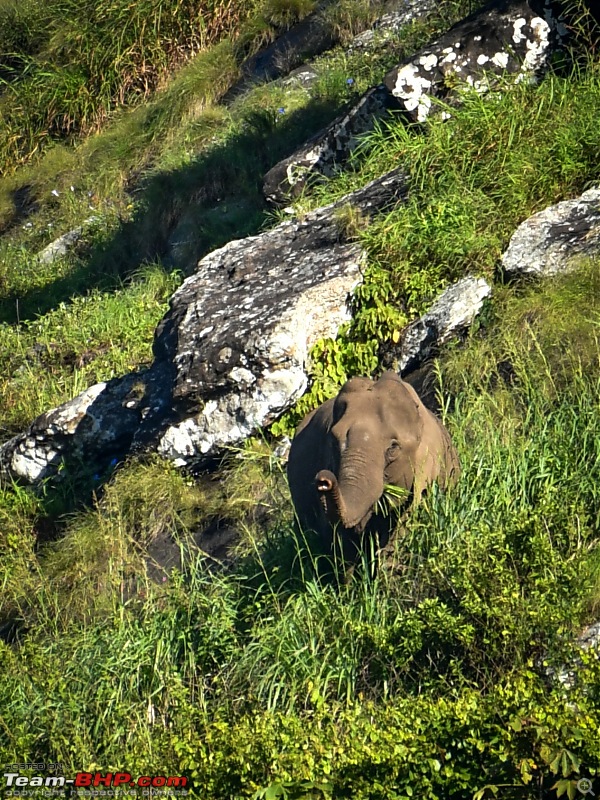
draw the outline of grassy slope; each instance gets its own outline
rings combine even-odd
[[[272,797],[467,798],[490,783],[505,797],[538,796],[557,780],[572,781],[600,770],[597,749],[600,676],[596,660],[586,658],[574,689],[548,685],[540,663],[564,664],[572,632],[595,616],[600,600],[600,562],[597,555],[599,503],[598,264],[590,264],[570,278],[523,290],[501,288],[465,347],[448,352],[440,367],[442,387],[454,403],[446,417],[465,471],[455,493],[430,498],[399,538],[395,559],[376,580],[338,589],[318,579],[319,569],[293,533],[289,500],[280,466],[265,445],[250,445],[222,472],[220,482],[195,482],[158,461],[121,465],[112,476],[97,476],[95,500],[73,515],[60,516],[73,497],[5,487],[0,502],[0,548],[3,566],[2,619],[16,620],[22,634],[15,644],[0,643],[0,750],[8,761],[61,760],[66,768],[190,775],[198,798],[249,797],[272,784]],[[243,160],[234,175],[248,205],[258,197],[260,171],[300,138],[303,123],[327,119],[324,106],[344,102],[351,76],[362,89],[382,67],[336,54],[322,61],[322,77],[311,94],[261,86],[233,108],[191,113],[153,161],[124,226],[107,204],[112,193],[123,216],[129,200],[121,179],[150,159],[147,143],[135,145],[136,115],[151,114],[187,74],[186,69],[150,103],[124,115],[103,135],[28,168],[17,179],[49,188],[65,169],[54,206],[42,202],[31,229],[13,228],[3,243],[2,422],[6,434],[84,385],[148,360],[152,328],[178,278],[158,263],[122,282],[138,262],[129,255],[148,229],[190,201],[195,184],[252,145],[258,170]],[[396,123],[370,138],[351,172],[303,197],[304,206],[325,202],[402,162],[410,163],[415,185],[411,202],[360,233],[371,254],[371,277],[357,296],[355,321],[342,340],[322,344],[310,403],[348,374],[372,368],[377,345],[417,312],[444,282],[473,269],[490,276],[513,229],[527,215],[598,180],[599,66],[591,61],[580,72],[482,98],[470,96],[446,125],[433,121],[425,133],[407,132]],[[189,535],[216,514],[242,528],[238,565],[232,574],[211,575],[185,545]],[[43,228],[51,217],[60,226],[79,221],[95,204],[103,220],[79,253],[41,274],[30,255],[50,236]],[[150,580],[144,554],[165,531],[181,544],[183,570],[158,583]],[[195,245],[200,253],[239,231],[241,212],[235,207],[216,231],[202,230]],[[68,189],[82,162],[92,169]],[[255,523],[257,507],[269,518],[266,530]],[[95,179],[103,185],[101,196],[87,198]],[[196,213],[219,215],[200,199]],[[169,194],[166,208],[153,198]]]

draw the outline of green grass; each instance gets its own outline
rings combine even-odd
[[[179,283],[177,274],[168,274],[158,266],[146,268],[120,289],[110,292],[94,291],[67,304],[61,303],[51,312],[18,326],[0,323],[0,395],[3,412],[0,433],[2,440],[23,429],[37,415],[73,397],[94,383],[124,374],[152,361],[151,346],[155,327],[167,308],[167,300]]]
[[[571,781],[599,770],[595,738],[600,680],[595,659],[586,659],[574,689],[547,685],[541,662],[557,666],[573,656],[570,638],[594,614],[599,599],[600,437],[597,322],[600,296],[597,261],[571,276],[525,291],[500,292],[488,314],[487,327],[474,332],[464,350],[455,350],[441,365],[442,386],[455,400],[445,419],[459,450],[464,473],[452,493],[432,493],[398,535],[395,554],[372,582],[359,576],[342,588],[323,579],[305,544],[293,537],[288,497],[278,464],[264,447],[242,452],[217,484],[197,483],[161,463],[124,465],[106,485],[95,506],[61,522],[52,542],[36,550],[22,523],[43,510],[43,501],[22,490],[10,501],[22,524],[5,545],[5,562],[12,566],[4,593],[5,613],[21,619],[21,645],[3,648],[1,744],[9,759],[43,757],[77,768],[109,769],[124,757],[131,770],[155,769],[194,777],[194,797],[250,797],[262,787],[287,783],[293,797],[410,797],[469,796],[491,783],[506,797],[534,797],[558,780]],[[195,529],[215,513],[235,521],[241,531],[237,565],[231,573],[210,573],[186,542]],[[156,537],[166,532],[181,544],[184,567],[157,584],[148,579],[144,554]],[[267,509],[267,532],[253,521],[257,503]]]
[[[2,75],[0,146],[1,171],[26,161],[50,139],[97,129],[116,107],[148,97],[170,70],[190,55],[237,31],[252,8],[252,3],[223,4],[208,2],[200,4],[188,2],[151,3],[109,2],[81,4],[72,0],[53,0],[43,3],[31,1],[23,3],[3,3],[0,7],[0,51],[9,58]]]

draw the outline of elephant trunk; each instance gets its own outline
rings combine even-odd
[[[328,470],[321,470],[316,476],[316,487],[327,515],[335,521],[340,521],[344,528],[353,528],[362,523],[361,528],[365,525],[371,515],[373,506],[383,491],[383,485],[380,492],[372,486],[370,492],[358,491],[354,486],[352,492],[342,490],[340,483],[334,473]]]

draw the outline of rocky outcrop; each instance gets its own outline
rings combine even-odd
[[[292,70],[305,62],[308,58],[316,56],[334,45],[334,37],[330,26],[323,17],[323,11],[330,5],[332,0],[322,0],[316,7],[314,11],[277,37],[274,41],[244,61],[241,66],[241,78],[223,97],[223,102],[228,103],[234,99],[257,82],[269,81],[287,74]]]
[[[48,245],[41,251],[37,254],[37,260],[42,264],[50,264],[58,258],[62,257],[68,254],[82,238],[87,229],[95,223],[99,221],[99,217],[93,216],[85,220],[83,224],[62,235]]]
[[[386,344],[381,348],[380,357],[384,368],[393,368],[404,376],[422,365],[424,361],[436,353],[441,345],[470,326],[481,310],[484,302],[491,294],[491,286],[482,278],[468,276],[461,279],[443,291],[426,314],[405,329],[397,345]]]
[[[264,194],[271,202],[284,203],[288,197],[298,194],[311,176],[329,175],[343,164],[357,144],[357,137],[372,129],[376,118],[384,116],[391,110],[398,109],[410,121],[423,122],[434,108],[436,98],[457,101],[457,89],[466,85],[484,93],[500,74],[511,74],[515,81],[533,78],[540,73],[566,29],[549,7],[532,0],[494,0],[453,27],[444,35],[393,69],[384,77],[381,85],[368,91],[355,106],[316,135],[294,154],[273,167],[266,175],[264,181]]]
[[[148,370],[94,386],[73,400],[37,418],[27,431],[0,447],[0,475],[33,483],[83,462],[90,469],[150,445],[180,465],[197,464],[218,454],[225,445],[238,443],[289,407],[306,388],[305,365],[310,347],[320,337],[336,335],[339,325],[348,318],[347,297],[361,279],[365,256],[359,243],[347,239],[343,221],[345,207],[350,205],[365,216],[390,209],[406,195],[406,179],[397,169],[332,205],[312,211],[300,219],[288,220],[265,233],[230,243],[202,259],[195,274],[189,277],[171,299],[170,309],[158,327],[154,347],[155,361]]]
[[[139,449],[155,441],[172,411],[171,389],[172,383],[172,370],[167,364],[155,364],[152,368],[94,385],[68,402],[39,416],[25,432],[16,436],[0,447],[0,476],[33,484],[62,472],[68,474],[99,473],[134,449]]]
[[[512,3],[505,0],[494,0],[482,9],[452,28],[435,42],[419,51],[406,63],[390,71],[384,78],[384,83],[394,96],[398,98],[411,119],[418,122],[424,121],[431,111],[434,97],[446,98],[456,84],[468,85],[480,92],[486,92],[494,78],[503,73],[514,76],[516,81],[534,77],[546,66],[548,59],[560,36],[567,33],[561,23],[552,13],[549,6],[543,8],[533,0],[518,0]]]
[[[265,174],[263,185],[263,191],[266,199],[275,204],[284,204],[290,196],[299,194],[310,175],[317,174],[327,177],[333,175],[336,166],[346,160],[358,144],[358,135],[374,129],[375,122],[391,109],[399,109],[399,104],[386,87],[380,86],[370,90],[345,114],[337,119],[323,131],[310,138],[304,146],[290,157],[280,162]]]
[[[181,464],[191,463],[201,455],[213,454],[225,445],[241,441],[257,429],[273,420],[303,394],[307,383],[305,367],[310,347],[321,337],[335,336],[341,323],[349,318],[347,297],[360,280],[365,255],[358,243],[345,240],[339,212],[349,203],[365,215],[388,208],[405,194],[405,178],[398,170],[373,182],[339,202],[310,213],[302,219],[286,221],[271,231],[229,244],[203,259],[196,274],[187,279],[171,300],[171,309],[156,331],[155,360],[175,365],[173,399],[180,409],[196,408],[196,414],[184,413],[180,421],[168,427],[159,443],[159,452]]]
[[[526,275],[545,277],[558,274],[566,271],[583,258],[600,254],[600,188],[596,187],[585,192],[578,198],[562,201],[539,212],[522,223],[513,234],[508,247],[502,258],[502,266],[506,274],[511,277]]]
[[[244,61],[240,67],[241,77],[222,99],[224,103],[230,102],[257,82],[268,81],[283,77],[296,71],[301,75],[306,71],[300,67],[309,59],[319,55],[334,45],[340,39],[326,15],[328,7],[335,6],[335,0],[322,0],[311,13],[284,32],[274,41]],[[348,51],[359,49],[374,49],[392,39],[403,26],[433,10],[435,6],[434,0],[392,0],[382,4],[384,9],[390,9],[372,24],[372,28],[353,38]]]
[[[435,8],[435,2],[431,0],[404,0],[400,8],[392,10],[378,18],[369,29],[354,37],[348,49],[349,52],[366,49],[374,49],[381,44],[392,40],[400,31],[404,27],[415,19],[428,13]]]
[[[545,672],[550,679],[560,684],[567,690],[571,690],[577,685],[578,679],[578,673],[582,665],[582,660],[581,655],[587,651],[595,652],[597,658],[600,656],[600,621],[588,626],[578,635],[573,643],[573,647],[571,657],[568,664],[564,664],[557,668],[549,667],[545,667]]]

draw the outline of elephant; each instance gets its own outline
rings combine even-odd
[[[388,484],[407,490],[406,508],[418,503],[427,487],[436,480],[442,488],[451,485],[459,478],[460,470],[458,456],[447,431],[438,418],[424,406],[414,389],[394,372],[388,371],[375,381],[365,377],[353,377],[344,384],[336,397],[329,400],[307,415],[297,428],[289,454],[287,472],[292,500],[301,528],[316,531],[330,552],[340,551],[346,565],[353,565],[365,549],[366,539],[376,537],[375,547],[386,545],[395,522],[376,508]]]

